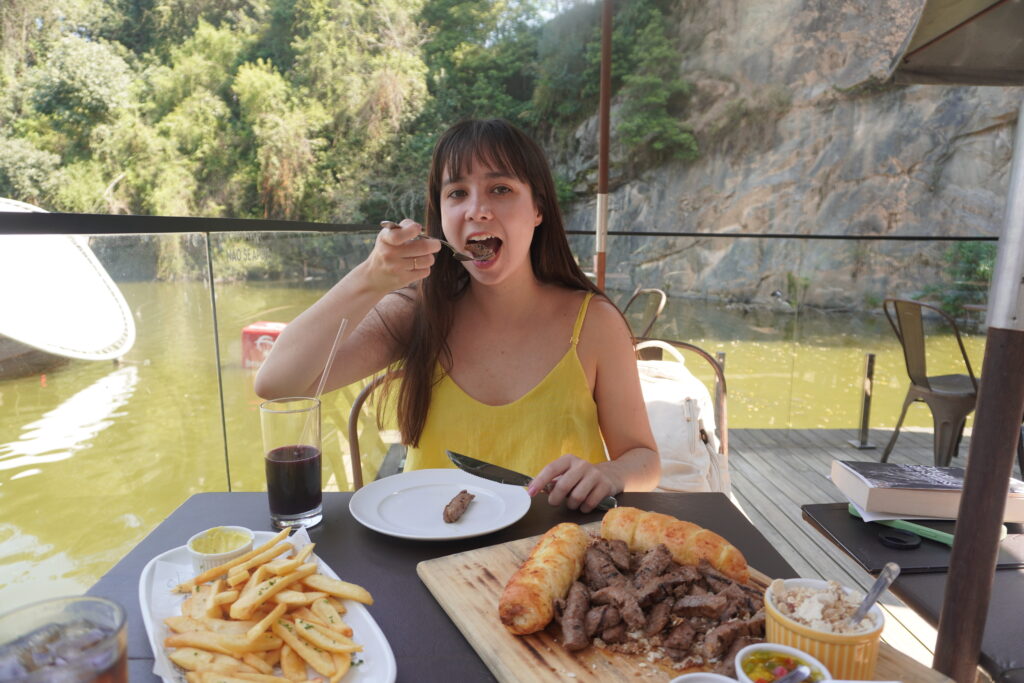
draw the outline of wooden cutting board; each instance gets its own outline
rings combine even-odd
[[[567,680],[633,683],[640,681],[665,682],[682,673],[663,665],[593,647],[574,653],[564,650],[554,636],[553,629],[526,636],[515,636],[507,631],[498,619],[497,604],[505,583],[528,556],[541,536],[536,536],[421,562],[417,566],[418,575],[495,677],[503,683],[519,683],[524,680],[563,683]],[[929,683],[950,681],[945,676],[920,664],[883,643],[876,672],[876,680]],[[751,572],[753,582],[766,586],[770,579],[753,568]],[[600,522],[584,526],[596,534]]]

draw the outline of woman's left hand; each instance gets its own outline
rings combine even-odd
[[[548,498],[549,503],[555,507],[564,503],[570,509],[577,509],[585,513],[592,511],[605,497],[617,494],[623,490],[622,483],[614,480],[610,473],[589,462],[572,455],[566,454],[548,464],[533,480],[528,488],[528,493],[533,496],[551,486]]]

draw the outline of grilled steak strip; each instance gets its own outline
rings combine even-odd
[[[634,595],[622,584],[608,586],[594,593],[591,597],[592,601],[599,604],[608,603],[615,605],[631,631],[640,629],[645,625],[646,619]]]
[[[621,540],[611,540],[599,538],[594,541],[594,546],[606,553],[618,569],[622,572],[628,572],[630,569],[630,554],[627,543]]]
[[[592,544],[587,550],[584,557],[584,570],[587,584],[591,590],[599,590],[611,585],[624,583],[626,579],[617,569],[610,556]]]
[[[669,567],[672,562],[672,557],[667,547],[663,544],[660,544],[645,552],[635,573],[633,581],[635,586],[639,588],[644,585],[651,579],[661,575]]]
[[[562,617],[561,623],[563,634],[563,644],[566,649],[572,651],[583,649],[589,645],[589,638],[586,633],[584,621],[588,610],[589,602],[589,591],[583,583],[575,581],[570,588]]]
[[[626,641],[626,626],[625,622],[621,622],[614,626],[604,630],[601,635],[601,639],[607,643],[620,643]]]
[[[664,646],[672,650],[676,650],[685,653],[689,648],[696,634],[696,630],[688,622],[683,621],[672,629],[671,633],[664,641]]]
[[[673,614],[681,616],[702,616],[716,618],[720,615],[727,606],[727,598],[717,595],[702,595],[700,596],[685,596],[677,600],[673,608]]]
[[[644,635],[649,637],[661,632],[669,623],[673,601],[670,599],[660,601],[651,609],[647,616],[647,620],[644,629]]]
[[[735,663],[735,658],[740,649],[746,646],[760,641],[760,638],[753,638],[749,636],[743,636],[738,638],[733,642],[728,651],[721,659],[715,669],[715,673],[717,673],[732,677],[736,676]]]
[[[464,513],[475,496],[464,489],[454,497],[445,507],[443,513],[443,519],[445,523],[452,523],[458,520]]]

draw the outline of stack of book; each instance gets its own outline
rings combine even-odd
[[[964,469],[957,467],[939,467],[905,464],[835,460],[832,464],[830,479],[868,521],[883,519],[923,519],[927,518],[956,519],[964,485]],[[1007,493],[1003,522],[1024,522],[1024,482],[1011,478]]]

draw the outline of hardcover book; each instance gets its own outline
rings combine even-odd
[[[965,470],[959,467],[940,467],[905,464],[835,460],[832,464],[831,480],[849,500],[867,511],[910,516],[924,516],[953,519],[957,516],[963,489]],[[1003,522],[1024,522],[1024,482],[1011,478],[1007,493]]]

